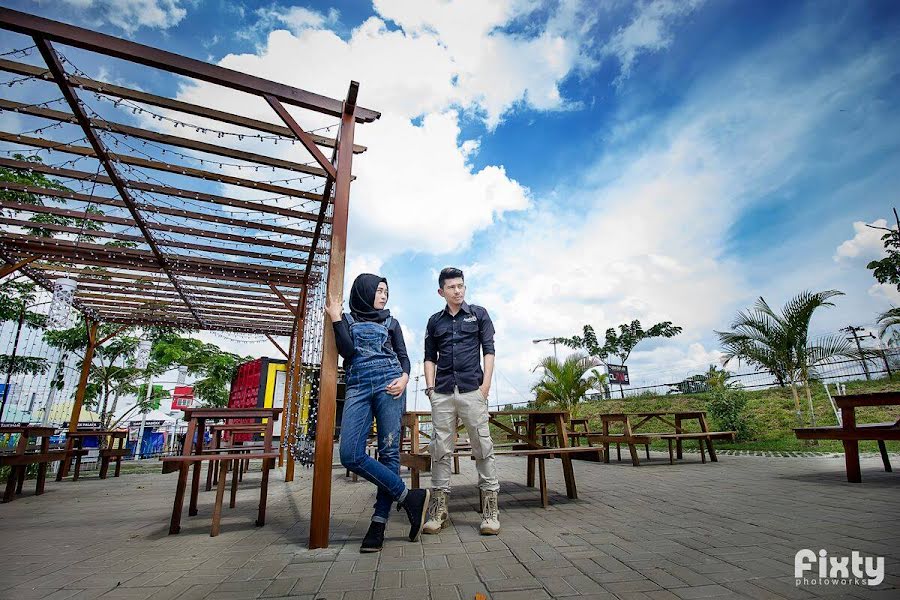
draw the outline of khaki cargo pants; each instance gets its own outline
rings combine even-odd
[[[479,488],[483,491],[499,491],[499,483],[496,472],[493,444],[488,423],[488,403],[479,390],[462,393],[455,387],[453,393],[447,394],[433,392],[431,398],[433,433],[430,449],[432,458],[432,488],[447,492],[451,491],[450,481],[452,469],[452,455],[455,449],[455,444],[458,418],[462,421],[468,433],[479,478]]]

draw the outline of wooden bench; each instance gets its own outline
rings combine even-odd
[[[900,441],[900,418],[893,422],[856,424],[856,409],[863,407],[882,407],[895,411],[900,410],[900,392],[890,391],[876,393],[843,395],[833,397],[835,405],[840,409],[839,426],[832,427],[799,428],[794,430],[798,439],[825,439],[840,440],[844,446],[845,464],[848,482],[861,483],[861,473],[859,457],[859,442],[865,440],[877,441],[886,472],[891,472],[885,441]]]
[[[544,508],[549,507],[549,497],[546,477],[545,460],[591,453],[596,453],[599,448],[585,447],[549,448],[536,449],[525,447],[506,450],[494,450],[494,456],[517,456],[532,457],[536,459],[538,464],[538,476],[541,504]],[[401,456],[401,465],[415,469],[430,470],[431,456],[426,454],[415,455],[404,452]],[[475,461],[475,456],[469,451],[458,451],[453,453],[453,458],[468,457]],[[577,499],[577,490],[573,482],[570,490],[567,490],[567,496],[572,499]],[[528,487],[533,487],[533,482],[527,482]]]
[[[733,440],[737,432],[731,431],[716,431],[712,432],[694,432],[686,433],[664,432],[643,432],[635,433],[630,436],[623,434],[615,433],[605,434],[593,432],[587,434],[588,441],[609,444],[616,443],[618,460],[621,460],[620,444],[644,445],[647,459],[650,460],[649,447],[652,442],[658,440],[665,440],[668,444],[670,464],[674,464],[675,454],[673,444],[685,440],[698,440],[700,448],[701,462],[706,464],[706,452],[709,452],[711,460],[715,461],[711,440],[717,439],[728,440]],[[604,461],[610,463],[608,453]],[[639,467],[639,462],[634,464]],[[706,443],[706,450],[703,449]],[[678,458],[681,458],[680,451]]]
[[[39,465],[36,481],[35,495],[40,495],[44,493],[47,469],[49,463],[62,460],[66,454],[64,450],[50,450],[45,452],[29,452],[22,454],[13,453],[0,455],[0,467],[5,466],[11,467],[3,499],[4,503],[12,501],[18,495],[22,493],[28,467],[35,464]]]
[[[808,428],[798,428],[794,430],[798,439],[818,440],[863,441],[876,441],[882,458],[885,472],[892,472],[891,466],[885,442],[900,440],[900,418],[895,422],[888,422],[857,425],[851,429],[846,429],[840,426],[831,426]]]
[[[239,480],[237,462],[249,459],[261,459],[263,463],[258,514],[256,525],[261,526],[265,524],[266,504],[270,462],[278,458],[280,452],[265,452],[249,454],[242,452],[200,454],[198,455],[161,457],[164,473],[179,470],[179,476],[172,519],[170,525],[170,534],[179,533],[188,473],[190,466],[209,460],[211,469],[214,462],[219,462],[218,480],[210,536],[214,537],[219,534],[225,487],[229,464],[233,463],[234,467],[230,469],[232,476],[232,482],[229,507],[233,509],[236,505],[236,498]]]

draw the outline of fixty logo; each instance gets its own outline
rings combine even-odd
[[[794,574],[796,586],[823,585],[842,586],[849,585],[863,585],[876,586],[884,580],[885,570],[883,557],[864,557],[857,551],[852,551],[851,556],[828,556],[828,552],[824,549],[819,550],[818,554],[810,549],[802,549],[796,553],[794,560]]]

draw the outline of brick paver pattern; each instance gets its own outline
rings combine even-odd
[[[401,512],[392,516],[383,553],[359,554],[358,548],[369,522],[375,492],[370,484],[345,478],[343,469],[333,470],[332,542],[328,550],[306,550],[312,473],[301,469],[294,483],[284,483],[279,471],[273,471],[266,526],[254,527],[259,477],[258,467],[244,478],[235,510],[225,507],[220,537],[208,537],[214,492],[200,492],[200,515],[183,518],[181,534],[167,535],[177,474],[124,475],[119,479],[48,482],[45,496],[33,497],[30,485],[16,502],[0,506],[0,538],[3,542],[0,597],[19,600],[155,599],[163,600],[279,598],[337,600],[409,599],[473,600],[478,592],[493,600],[540,600],[550,598],[619,600],[718,598],[900,598],[900,475],[882,471],[878,457],[863,459],[863,485],[846,483],[841,457],[772,458],[722,455],[718,463],[700,464],[696,454],[671,467],[666,456],[654,454],[654,460],[635,469],[629,462],[606,464],[575,461],[579,500],[568,501],[558,462],[547,462],[552,507],[541,509],[537,490],[524,486],[525,459],[509,457],[498,458],[501,482],[502,533],[488,538],[478,534],[476,475],[472,462],[463,460],[450,502],[453,526],[413,544],[405,540],[407,524]],[[826,549],[831,556],[849,555],[852,550],[885,558],[886,576],[881,586],[797,587],[793,579],[794,554],[802,548]]]

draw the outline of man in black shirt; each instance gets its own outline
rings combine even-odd
[[[448,498],[450,491],[451,459],[455,448],[457,419],[461,419],[467,429],[479,477],[479,485],[482,495],[482,521],[480,530],[483,535],[496,535],[500,531],[498,501],[499,482],[497,478],[492,440],[488,423],[488,400],[495,358],[493,325],[486,309],[465,303],[465,287],[463,271],[455,268],[446,268],[440,272],[438,294],[447,301],[446,307],[428,320],[425,338],[425,363],[426,393],[431,399],[433,432],[430,446],[432,457],[432,500],[428,520],[423,528],[423,533],[438,533],[449,521]],[[482,352],[484,356],[484,368],[481,361]]]

